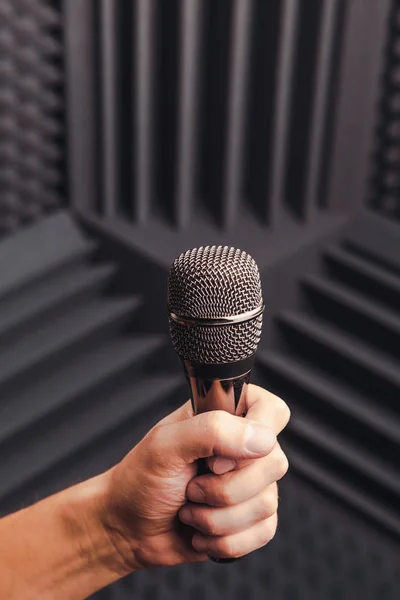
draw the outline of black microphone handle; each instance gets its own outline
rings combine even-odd
[[[246,398],[248,385],[250,381],[251,369],[254,360],[254,356],[238,362],[218,365],[197,364],[190,361],[183,361],[185,373],[190,386],[192,407],[195,414],[216,410],[224,410],[235,415],[246,416]],[[207,463],[207,459],[199,459],[198,475],[206,474],[211,472]],[[213,561],[219,563],[232,563],[238,558],[223,558],[209,557]]]

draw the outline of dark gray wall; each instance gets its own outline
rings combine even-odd
[[[166,269],[175,255],[191,246],[217,243],[239,246],[253,254],[260,266],[267,305],[263,337],[255,371],[256,380],[286,398],[293,410],[292,424],[281,439],[293,467],[281,487],[280,532],[273,544],[225,570],[214,564],[140,573],[97,595],[100,599],[153,598],[272,597],[276,600],[336,598],[396,598],[400,581],[396,561],[400,528],[397,453],[400,433],[396,401],[400,388],[398,372],[400,274],[400,227],[369,213],[358,214],[365,201],[386,207],[388,175],[391,198],[397,198],[397,1],[381,0],[69,0],[5,0],[0,3],[0,16],[6,27],[0,31],[0,214],[8,230],[38,220],[0,245],[0,511],[8,512],[114,465],[153,424],[188,394],[168,337],[165,307]],[[62,203],[68,208],[45,218],[42,214]]]
[[[378,86],[390,4],[388,0],[269,0],[174,0],[167,3],[154,0],[116,3],[111,0],[69,0],[64,3],[66,55],[69,162],[69,203],[78,215],[153,255],[170,260],[171,249],[181,251],[190,237],[226,244],[231,232],[237,245],[262,247],[275,232],[267,252],[279,245],[277,237],[300,235],[297,246],[302,247],[309,232],[312,240],[316,229],[326,234],[326,215],[352,215],[364,202]]]
[[[400,73],[399,69],[400,53],[400,7],[398,2],[393,2],[390,21],[388,28],[388,40],[386,45],[384,58],[385,62],[381,76],[379,101],[376,108],[376,120],[374,132],[374,145],[372,157],[373,166],[368,193],[368,204],[390,218],[400,219],[400,93]]]
[[[0,3],[0,238],[33,221],[62,204],[65,197],[66,163],[64,118],[65,114],[63,52],[62,34],[63,26],[60,2],[37,0],[25,3],[11,0],[5,0]]]

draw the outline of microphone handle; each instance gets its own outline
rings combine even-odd
[[[223,410],[236,415],[245,416],[247,403],[246,402],[247,390],[251,374],[251,369],[239,375],[229,377],[222,379],[216,378],[213,372],[207,372],[207,368],[194,368],[185,361],[185,371],[191,390],[191,400],[194,414],[197,414],[213,410]],[[211,472],[207,463],[207,459],[199,459],[198,474],[203,475]],[[230,563],[236,561],[238,558],[222,558],[210,557],[210,560],[219,563]],[[249,367],[248,363],[240,366]]]

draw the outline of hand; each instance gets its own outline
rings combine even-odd
[[[239,557],[265,545],[273,538],[277,527],[277,481],[287,472],[288,462],[275,437],[287,424],[290,414],[288,407],[282,400],[259,387],[250,384],[247,396],[247,413],[245,419],[220,411],[214,411],[194,416],[190,401],[158,423],[123,460],[106,474],[108,479],[103,522],[128,571],[155,566],[170,566],[186,562],[201,562],[210,556],[224,558]],[[196,459],[207,458],[212,473],[198,476]]]

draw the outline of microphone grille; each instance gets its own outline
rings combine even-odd
[[[186,251],[177,257],[170,268],[168,283],[168,311],[181,317],[202,318],[214,318],[240,315],[263,305],[259,271],[257,265],[252,257],[242,250],[225,246],[205,246]],[[177,323],[170,318],[170,329],[172,341],[176,351],[183,358],[201,363],[211,363],[215,364],[238,361],[251,356],[256,350],[261,334],[262,314],[254,319],[242,323],[219,326],[204,326],[190,327]]]

